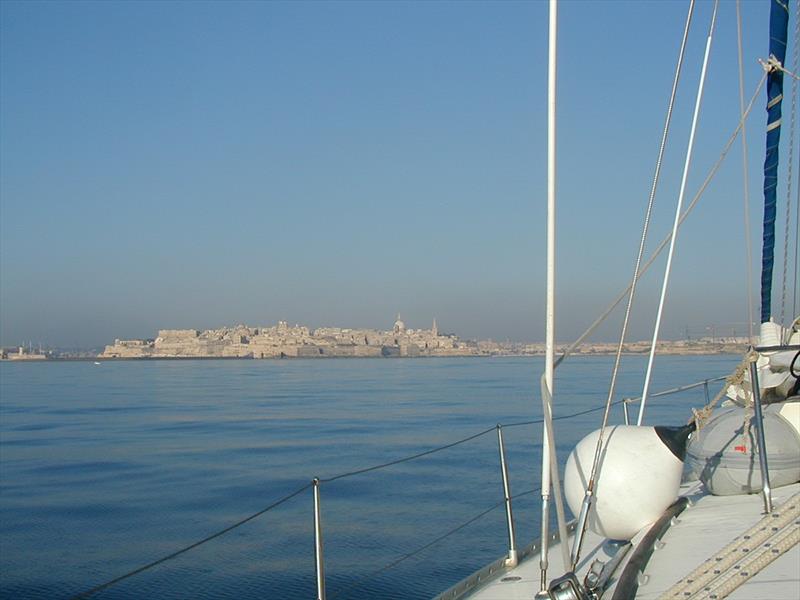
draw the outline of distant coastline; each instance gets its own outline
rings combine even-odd
[[[0,357],[3,361],[94,360],[267,359],[316,358],[397,358],[539,356],[545,353],[544,343],[536,343],[484,340],[464,340],[452,333],[441,333],[435,320],[429,329],[409,329],[398,315],[393,327],[387,330],[331,327],[313,329],[300,325],[291,326],[283,320],[274,326],[256,327],[241,325],[208,330],[184,329],[161,329],[153,339],[118,339],[100,352],[51,352],[21,347],[10,350],[4,349]],[[657,352],[662,355],[691,355],[742,354],[748,346],[747,338],[727,337],[705,337],[693,340],[659,341]],[[618,344],[614,342],[585,343],[572,352],[577,356],[602,356],[616,353]],[[650,351],[650,341],[637,341],[624,344],[623,353],[627,355],[645,354]],[[570,344],[558,344],[556,353],[563,353]]]
[[[266,359],[271,358],[368,358],[475,356],[535,356],[545,354],[544,343],[499,342],[491,340],[464,340],[454,334],[440,332],[435,319],[430,329],[408,329],[399,314],[393,328],[386,330],[331,327],[314,329],[299,325],[291,326],[284,321],[269,327],[238,326],[211,330],[175,329],[160,330],[154,339],[115,340],[114,344],[106,346],[98,358],[107,359],[232,358]],[[739,354],[747,348],[747,340],[743,338],[702,338],[697,340],[659,341],[658,353],[672,355]],[[618,343],[588,343],[575,350],[576,355],[602,355],[616,353]],[[650,341],[628,342],[623,348],[624,354],[644,354],[650,351]],[[569,345],[560,343],[556,352],[563,352]]]

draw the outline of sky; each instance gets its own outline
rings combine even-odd
[[[538,341],[544,337],[546,158],[547,3],[540,2],[20,2],[0,1],[0,343],[92,347],[122,339],[154,337],[159,328],[212,328],[240,323],[390,328],[399,311],[409,328],[429,327],[435,317],[441,329],[464,337]],[[566,2],[560,3],[558,99],[557,340],[569,341],[581,333],[631,279],[688,2]],[[748,320],[746,264],[741,148],[738,143],[679,235],[662,329],[663,338],[735,329],[743,334]],[[691,199],[737,124],[739,107],[735,3],[721,3],[687,190]],[[648,244],[650,250],[671,229],[712,3],[698,2]],[[756,59],[767,55],[768,3],[753,0],[742,4],[746,97],[753,94],[763,72]],[[760,164],[763,160],[764,90],[747,128],[754,270],[760,262]],[[660,259],[641,283],[629,338],[649,339],[665,267]],[[618,310],[595,339],[616,339],[622,317]],[[777,301],[780,306],[783,222],[778,220]],[[784,212],[786,187],[780,187],[779,216]]]

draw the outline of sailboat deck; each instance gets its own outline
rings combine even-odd
[[[759,494],[735,496],[714,496],[706,493],[697,481],[682,486],[681,495],[689,497],[690,503],[665,533],[644,570],[645,576],[641,578],[636,598],[648,600],[659,598],[673,585],[707,559],[717,553],[736,537],[749,529],[763,517],[763,501]],[[733,592],[728,598],[739,600],[797,600],[800,596],[800,545],[796,545]],[[504,569],[493,579],[466,596],[472,600],[530,600],[539,589],[539,554],[533,554],[515,567]],[[606,562],[614,551],[614,547],[592,532],[587,532],[582,559],[578,569],[581,580],[592,561],[596,558]],[[800,491],[800,483],[773,490],[774,506],[778,508],[789,498]],[[550,578],[560,575],[564,571],[558,546],[549,549]],[[645,535],[644,530],[633,539],[634,549]],[[613,593],[613,586],[603,597],[610,598]]]

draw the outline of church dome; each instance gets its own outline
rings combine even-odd
[[[406,327],[404,323],[401,319],[400,313],[399,315],[398,313],[397,319],[394,324],[393,329],[394,333],[401,333],[405,331]]]

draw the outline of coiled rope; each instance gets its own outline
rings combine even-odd
[[[682,579],[661,596],[661,600],[675,599],[692,600],[715,600],[724,598],[766,567],[770,563],[800,542],[800,493],[793,496],[781,506],[766,516],[750,529],[733,540],[720,551]]]

